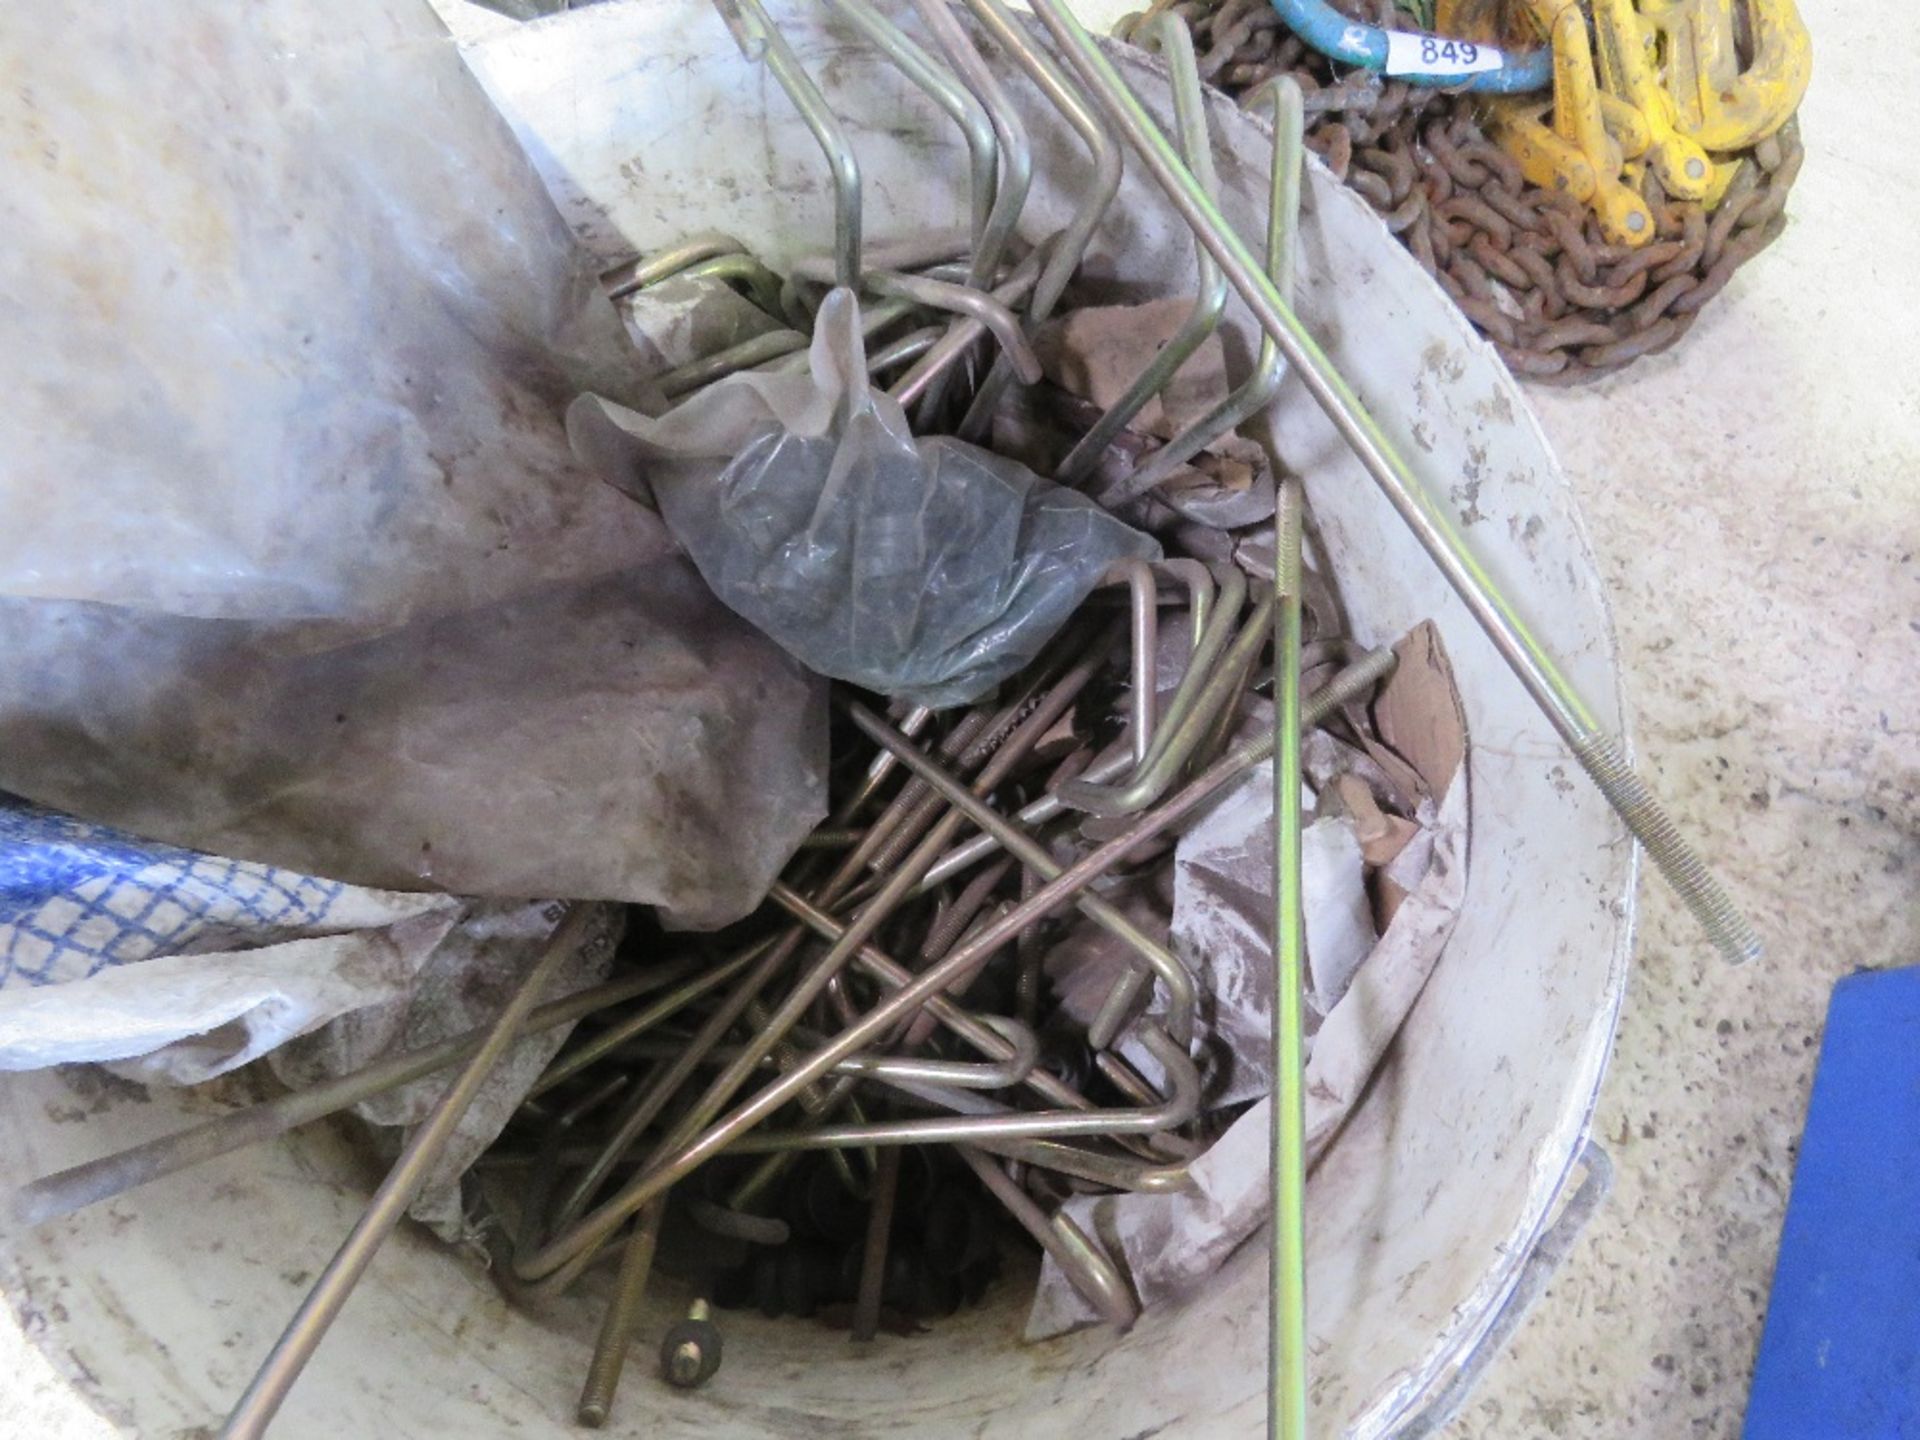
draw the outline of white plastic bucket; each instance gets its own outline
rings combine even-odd
[[[1272,418],[1279,455],[1302,475],[1357,635],[1377,643],[1433,617],[1450,648],[1471,730],[1472,851],[1465,914],[1371,1088],[1309,1182],[1312,1407],[1320,1435],[1377,1436],[1420,1424],[1500,1316],[1578,1161],[1624,987],[1635,863],[1624,833],[1305,393],[1290,383]],[[1258,1434],[1264,1407],[1265,1255],[1253,1242],[1192,1302],[1154,1308],[1124,1337],[1102,1329],[1028,1347],[1018,1342],[1028,1294],[1013,1283],[928,1336],[853,1347],[829,1330],[726,1314],[727,1363],[707,1390],[672,1394],[634,1373],[608,1433],[652,1437],[1204,1437]],[[63,1378],[46,1440],[126,1434],[184,1440],[209,1434],[356,1215],[375,1177],[341,1135],[323,1126],[270,1147],[237,1153],[11,1241],[0,1278],[12,1317]],[[777,265],[832,236],[831,187],[814,142],[769,74],[743,58],[707,0],[621,0],[475,39],[467,58],[584,234],[610,261],[708,227],[738,234]],[[1512,379],[1358,199],[1314,168],[1303,214],[1300,311],[1385,426],[1464,516],[1468,536],[1608,723],[1617,723],[1615,654],[1606,603],[1573,498]],[[479,1269],[410,1230],[392,1239],[282,1412],[277,1436],[497,1440],[566,1430],[597,1314],[584,1303],[539,1320],[513,1310]],[[875,242],[965,222],[964,154],[954,129],[885,60],[809,6],[788,5],[778,17],[854,136],[866,176],[867,235]],[[208,1110],[208,1098],[106,1086],[80,1072],[0,1080],[0,1165],[11,1182],[161,1134]],[[1190,289],[1193,245],[1148,179],[1133,165],[1088,266],[1118,298]],[[1030,240],[1063,224],[1086,163],[1065,124],[1009,64],[998,65],[1034,137],[1037,185],[1021,226]],[[1263,125],[1214,96],[1209,108],[1226,213],[1246,236],[1262,234],[1269,141]],[[1168,124],[1165,80],[1147,58],[1116,48],[1122,71]],[[639,1333],[657,1338],[683,1296],[663,1286]],[[1242,364],[1256,339],[1244,314],[1229,313]]]

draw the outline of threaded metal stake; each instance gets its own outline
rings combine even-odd
[[[675,1386],[690,1387],[697,1380],[702,1363],[702,1353],[694,1340],[682,1341],[674,1350],[669,1363],[669,1378]]]
[[[1305,1147],[1303,1004],[1305,965],[1302,880],[1301,613],[1301,494],[1297,481],[1283,481],[1278,488],[1276,520],[1276,604],[1274,624],[1275,706],[1274,814],[1275,834],[1275,907],[1273,923],[1274,996],[1271,1013],[1271,1203],[1273,1228],[1269,1275],[1269,1440],[1306,1440],[1308,1401],[1304,1197],[1306,1162]],[[1290,110],[1299,116],[1297,91]]]
[[[1764,948],[1761,940],[1714,878],[1626,758],[1614,737],[1594,732],[1570,743],[1577,759],[1725,958],[1739,964],[1759,957]]]
[[[1435,501],[1399,449],[1336,368],[1154,120],[1063,0],[1033,0],[1034,11],[1110,123],[1125,139],[1269,336],[1278,344],[1296,375],[1548,719],[1729,961],[1746,961],[1760,953],[1760,942],[1629,766],[1615,741],[1605,735],[1573,685],[1462,536],[1451,514]]]
[[[591,1429],[605,1426],[626,1360],[634,1326],[650,1275],[665,1206],[664,1194],[650,1201],[641,1211],[623,1254],[613,1295],[610,1299],[577,1409],[578,1423]]]

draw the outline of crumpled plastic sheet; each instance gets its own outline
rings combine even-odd
[[[622,399],[644,394],[635,349],[525,156],[428,8],[414,0],[266,0],[242,9],[92,7],[61,16],[23,6],[0,12],[0,52],[34,56],[32,84],[0,92],[0,130],[12,139],[0,288],[9,298],[0,380],[10,400],[0,459],[0,788],[163,841],[379,888],[628,900],[667,906],[677,924],[716,926],[747,912],[825,806],[825,688],[708,594],[655,515],[609,491],[571,456],[563,411],[584,389]]]
[[[1463,769],[1439,804],[1418,817],[1433,836],[1428,867],[1319,1027],[1306,1068],[1306,1134],[1310,1162],[1334,1136],[1428,978],[1456,922],[1466,886],[1467,779]],[[1268,1219],[1270,1103],[1265,1097],[1237,1118],[1192,1168],[1193,1194],[1081,1196],[1069,1199],[1063,1207],[1089,1234],[1099,1236],[1128,1275],[1143,1306],[1179,1297],[1203,1280]],[[1025,1335],[1035,1341],[1099,1320],[1050,1258],[1045,1262]],[[1270,938],[1257,936],[1242,968],[1250,978],[1261,963],[1270,967]],[[1271,858],[1264,893],[1246,898],[1249,906],[1271,919]],[[1264,1024],[1243,1063],[1252,1069],[1268,1035]],[[1271,771],[1265,781],[1269,804],[1265,822],[1271,835]]]
[[[595,395],[576,401],[568,419],[577,450],[617,487],[655,506],[718,597],[814,670],[913,703],[943,708],[971,702],[1028,664],[1118,559],[1159,557],[1159,546],[1080,495],[1039,478],[1022,465],[947,436],[915,440],[900,405],[868,384],[857,302],[849,291],[834,291],[820,307],[807,372],[730,375],[655,419]]]
[[[540,903],[476,902],[415,973],[405,992],[392,1000],[353,1011],[273,1052],[267,1060],[281,1081],[296,1089],[364,1067],[392,1053],[421,1048],[496,1021],[558,922],[559,907]],[[450,1243],[471,1243],[483,1238],[469,1222],[461,1181],[476,1159],[491,1146],[573,1030],[569,1024],[524,1037],[510,1047],[484,1081],[408,1210]],[[623,924],[619,907],[596,906],[585,935],[542,992],[542,1002],[559,999],[606,979]],[[445,1092],[451,1071],[414,1081],[357,1105],[353,1113],[383,1131],[383,1148],[394,1156]]]
[[[492,1022],[555,928],[560,912],[550,901],[486,900],[363,889],[299,872],[159,845],[0,795],[0,1072],[93,1061],[134,1082],[199,1084],[265,1055],[282,1080],[296,1088]],[[452,1239],[464,1238],[458,1179],[500,1130],[571,1029],[563,1026],[518,1041],[488,1078],[410,1213]],[[605,978],[623,918],[618,906],[595,906],[588,928],[542,997],[555,1000]],[[449,1081],[441,1074],[417,1081],[357,1106],[356,1113],[376,1126],[404,1127],[421,1120]]]
[[[825,686],[714,601],[686,562],[663,556],[648,569],[555,586],[458,615],[425,620],[356,644],[302,651],[305,627],[165,616],[113,606],[0,600],[0,655],[36,657],[21,668],[0,667],[0,788],[189,848],[256,859],[365,886],[516,898],[542,894],[658,904],[676,925],[709,929],[747,914],[826,807]]]
[[[620,396],[632,386],[631,350],[593,272],[510,132],[466,70],[443,26],[419,0],[267,0],[245,7],[87,7],[69,14],[11,6],[0,17],[0,52],[33,58],[32,83],[0,92],[0,127],[11,139],[0,291],[10,297],[0,379],[10,407],[0,449],[0,594],[107,601],[201,616],[346,619],[370,627],[486,602],[546,581],[591,575],[630,563],[653,527],[578,471],[565,446],[560,414],[582,388]]]
[[[175,1084],[200,1084],[355,1010],[407,1003],[424,973],[449,973],[470,957],[498,958],[512,971],[526,968],[556,923],[540,901],[476,902],[452,896],[367,890],[295,871],[161,845],[0,796],[0,1071],[79,1062],[111,1062],[126,1077]]]

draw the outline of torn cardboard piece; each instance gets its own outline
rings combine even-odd
[[[1396,739],[1369,745],[1366,765],[1328,771],[1333,739],[1320,731],[1308,738],[1309,775],[1322,780],[1315,829],[1340,809],[1344,777],[1359,779],[1377,806],[1384,798],[1365,777],[1389,783],[1385,766],[1392,761],[1422,793],[1412,818],[1419,832],[1377,872],[1405,890],[1380,940],[1345,978],[1314,957],[1314,888],[1308,885],[1309,1015],[1331,998],[1313,1036],[1304,1082],[1309,1162],[1331,1142],[1433,971],[1458,918],[1467,878],[1469,796],[1464,718],[1438,632],[1424,624],[1395,647],[1402,661],[1373,706],[1374,722]],[[1232,791],[1181,843],[1178,864],[1199,852],[1195,837],[1208,835],[1209,866],[1190,871],[1195,889],[1217,873],[1229,898],[1176,910],[1171,929],[1176,951],[1213,991],[1209,1024],[1237,1026],[1229,1047],[1207,1043],[1202,1055],[1233,1050],[1227,1092],[1246,1098],[1248,1076],[1266,1071],[1271,1004],[1272,849],[1271,768],[1263,779]],[[1080,1196],[1063,1207],[1126,1268],[1142,1305],[1179,1297],[1213,1273],[1230,1252],[1266,1222],[1268,1209],[1268,1102],[1264,1099],[1236,1119],[1193,1166],[1193,1194]],[[1048,1259],[1030,1315],[1026,1338],[1040,1339],[1099,1319]],[[1352,808],[1337,816],[1349,841],[1361,845]]]
[[[1101,411],[1110,410],[1180,328],[1195,305],[1194,295],[1158,298],[1137,304],[1082,307],[1042,325],[1032,344],[1047,379]],[[1172,437],[1229,394],[1224,349],[1217,333],[1209,336],[1179,368],[1163,391],[1149,398],[1128,424],[1131,431],[1164,440]]]

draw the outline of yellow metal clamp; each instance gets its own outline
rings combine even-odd
[[[1724,152],[1748,148],[1777,131],[1798,108],[1811,76],[1811,38],[1792,0],[1744,0],[1753,60],[1743,68],[1738,53],[1731,0],[1641,0],[1640,17],[1655,29],[1662,44],[1665,87],[1675,104],[1679,129],[1707,150]]]
[[[1700,143],[1680,132],[1675,100],[1659,83],[1649,51],[1648,36],[1631,0],[1591,0],[1602,86],[1639,117],[1649,137],[1643,151],[1668,194],[1683,200],[1700,200],[1706,196],[1712,176],[1712,163]]]
[[[1792,0],[1526,0],[1490,7],[1485,0],[1441,0],[1436,21],[1443,33],[1491,38],[1491,31],[1513,27],[1519,8],[1552,44],[1552,98],[1528,96],[1490,102],[1490,130],[1533,184],[1573,196],[1593,209],[1609,242],[1637,247],[1655,238],[1655,223],[1638,185],[1643,165],[1651,167],[1667,195],[1714,206],[1741,164],[1736,154],[1775,132],[1797,109],[1811,74],[1811,42]],[[1743,68],[1736,40],[1734,3],[1744,4],[1752,58]]]
[[[1614,130],[1623,131],[1638,153],[1654,141],[1650,124],[1633,122],[1622,105],[1604,106],[1584,15],[1575,0],[1528,0],[1530,10],[1551,41],[1553,57],[1552,128],[1542,122],[1540,101],[1503,101],[1494,108],[1493,128],[1497,139],[1517,159],[1526,178],[1543,188],[1562,191],[1593,207],[1606,237],[1617,244],[1640,245],[1654,239],[1655,221],[1643,197],[1620,179],[1625,149],[1608,125],[1607,113],[1614,113]]]

